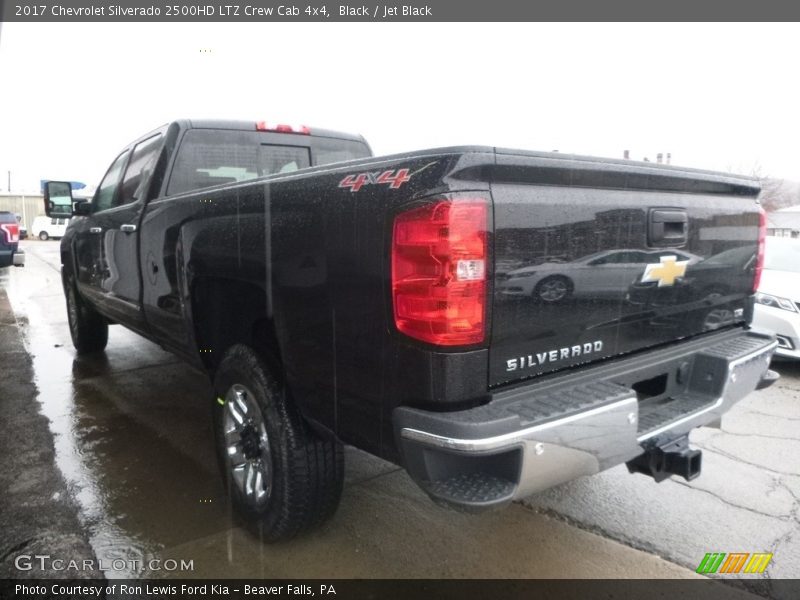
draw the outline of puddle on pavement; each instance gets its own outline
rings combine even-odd
[[[58,272],[31,251],[25,273],[11,275],[6,286],[32,360],[41,412],[49,418],[54,435],[57,463],[79,505],[95,554],[107,564],[116,559],[136,560],[152,558],[195,561],[195,572],[156,572],[106,571],[107,577],[176,576],[231,576],[235,577],[344,576],[400,575],[394,550],[375,551],[385,543],[367,531],[384,531],[386,514],[375,507],[399,501],[397,517],[386,536],[409,536],[402,507],[424,506],[424,511],[435,510],[421,492],[404,480],[400,492],[393,488],[388,499],[376,492],[365,493],[357,483],[346,490],[339,518],[322,530],[291,543],[268,546],[235,519],[226,503],[213,449],[209,401],[211,394],[206,378],[147,341],[117,326],[111,328],[107,351],[95,357],[77,358],[70,341]],[[348,478],[367,481],[396,467],[356,453],[348,468]],[[422,559],[429,569],[436,561]],[[406,495],[411,493],[414,500],[409,504]]]
[[[29,252],[29,265],[24,273],[3,274],[1,282],[8,292],[27,350],[31,354],[40,410],[49,419],[55,447],[56,462],[80,508],[80,517],[90,536],[91,546],[105,567],[114,564],[114,569],[105,571],[107,578],[159,576],[158,572],[134,572],[129,565],[146,565],[164,549],[229,527],[230,517],[224,513],[221,488],[216,470],[210,440],[210,415],[206,414],[208,391],[204,378],[143,339],[112,326],[108,353],[93,357],[77,358],[71,345],[57,271],[49,265],[32,266],[38,257]]]

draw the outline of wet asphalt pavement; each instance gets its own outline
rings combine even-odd
[[[295,541],[267,547],[240,526],[227,507],[213,452],[210,416],[211,389],[204,375],[119,325],[112,327],[105,355],[77,359],[70,341],[60,283],[58,242],[26,241],[27,267],[0,271],[0,285],[6,289],[32,363],[38,403],[54,437],[55,461],[77,503],[79,517],[94,552],[103,560],[192,560],[194,570],[180,571],[122,569],[105,571],[108,577],[139,576],[314,578],[345,577],[532,577],[691,577],[706,552],[774,552],[766,574],[741,576],[758,594],[782,596],[770,588],[769,578],[800,578],[800,365],[777,363],[782,379],[775,387],[749,396],[728,415],[721,430],[701,429],[693,433],[692,442],[704,450],[702,475],[694,481],[672,480],[659,484],[641,475],[629,475],[624,466],[562,486],[499,512],[470,516],[435,507],[399,468],[348,447],[346,485],[338,513],[323,529]]]

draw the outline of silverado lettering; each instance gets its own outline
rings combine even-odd
[[[598,352],[602,351],[603,343],[599,340],[592,343],[586,343],[543,352],[538,352],[533,355],[529,355],[507,360],[507,371],[513,371],[519,368],[530,368],[550,362],[583,356],[594,352]]]
[[[472,146],[436,149],[375,158],[361,136],[258,122],[177,120],[148,133],[120,150],[90,202],[73,199],[69,182],[46,182],[44,199],[47,216],[72,217],[61,242],[62,279],[72,340],[78,354],[104,351],[110,323],[119,323],[168,349],[207,374],[210,393],[197,401],[212,407],[215,449],[234,507],[257,524],[264,541],[287,539],[321,524],[336,510],[344,483],[343,444],[350,444],[405,468],[415,482],[438,503],[475,511],[498,507],[569,480],[620,464],[660,481],[672,475],[699,476],[701,454],[687,445],[693,428],[719,425],[724,414],[748,393],[777,380],[767,366],[777,344],[773,336],[751,329],[754,292],[760,274],[763,238],[756,180],[659,164]],[[0,222],[8,254],[15,251],[16,226]]]

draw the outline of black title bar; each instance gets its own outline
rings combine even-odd
[[[660,598],[702,598],[706,600],[736,600],[751,597],[747,590],[765,581],[745,578],[718,580],[699,578],[686,580],[504,580],[355,580],[349,579],[311,580],[185,580],[163,579],[111,580],[75,579],[38,579],[20,580],[0,579],[0,596],[5,600],[78,600],[98,598],[112,600],[198,600],[210,598],[221,600],[250,600],[272,598],[291,600],[425,600],[429,598],[445,600],[569,600],[573,599],[610,600],[628,600]],[[800,581],[785,580],[769,580],[770,596],[776,598],[797,598],[800,591]]]
[[[800,3],[781,0],[657,0],[648,2],[640,0],[542,0],[535,2],[520,0],[418,0],[347,2],[340,0],[250,0],[243,2],[170,1],[102,0],[62,0],[58,1],[0,0],[3,21],[10,22],[331,22],[509,22],[593,21],[600,22],[623,21],[681,21],[686,22],[791,21],[800,19]]]

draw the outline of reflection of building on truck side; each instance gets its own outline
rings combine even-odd
[[[528,227],[510,228],[499,233],[495,241],[501,251],[509,258],[497,263],[496,268],[501,273],[507,273],[513,270],[547,263],[572,262],[612,247],[623,229],[630,237],[644,239],[647,234],[647,211],[639,208],[601,210],[593,214],[593,218],[581,221],[570,220],[566,214],[563,223],[554,222],[537,228],[537,235],[531,235]],[[697,226],[690,228],[688,243],[695,246],[703,254],[712,255],[740,245],[741,241],[752,238],[749,228],[740,224],[736,215],[719,215],[711,220],[696,219]]]

